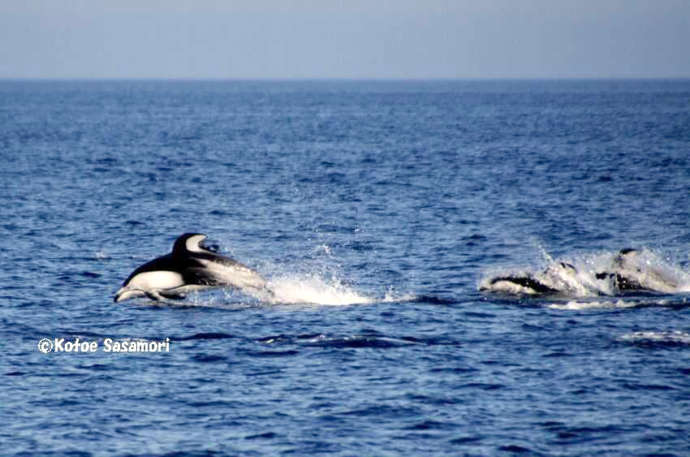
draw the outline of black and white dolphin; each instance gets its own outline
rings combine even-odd
[[[542,273],[534,274],[528,272],[495,277],[490,279],[484,284],[480,286],[480,291],[486,291],[518,295],[557,295],[565,292],[567,286],[564,282],[564,278],[571,277],[578,273],[574,266],[565,262],[560,262],[547,267]]]
[[[599,280],[610,280],[617,291],[623,294],[646,293],[674,293],[678,291],[679,287],[678,282],[667,273],[640,259],[642,252],[636,249],[628,248],[619,251],[612,261],[611,271],[596,272],[595,277]]]
[[[479,290],[512,295],[580,297],[604,295],[611,296],[621,296],[641,294],[671,294],[688,290],[688,282],[683,274],[665,266],[663,262],[648,252],[627,248],[621,250],[612,257],[603,271],[589,270],[578,271],[574,265],[564,262],[554,262],[541,272],[517,272],[482,280]]]
[[[243,290],[258,291],[265,290],[266,282],[264,278],[252,269],[228,257],[223,256],[202,245],[207,236],[199,233],[187,233],[180,236],[175,242],[171,253],[157,258],[142,265],[132,272],[115,295],[114,301],[118,302],[132,298],[146,296],[154,300],[183,298],[187,292],[213,287],[231,287]]]

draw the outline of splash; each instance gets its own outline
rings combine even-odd
[[[319,244],[308,252],[300,261],[291,263],[288,268],[283,264],[266,263],[259,269],[267,274],[266,287],[262,290],[248,290],[244,291],[263,304],[284,305],[288,304],[334,306],[364,305],[373,303],[400,302],[408,301],[415,298],[411,295],[397,293],[390,285],[386,290],[375,288],[364,291],[362,287],[350,281],[341,280],[341,271],[342,267],[332,249],[328,244]]]
[[[268,280],[266,291],[257,292],[256,298],[271,304],[310,304],[338,306],[361,304],[368,304],[377,301],[375,298],[365,295],[344,284],[336,278],[332,278],[328,281],[317,275],[299,276],[293,276],[289,275]]]
[[[548,265],[540,270],[528,269],[499,271],[482,279],[479,285],[480,291],[522,296],[554,296],[562,298],[575,298],[579,299],[605,296],[612,297],[652,294],[681,294],[690,292],[690,274],[677,265],[673,265],[651,250],[624,249],[620,251],[577,256],[553,260],[549,259]],[[600,305],[586,301],[558,305],[570,309],[583,309]],[[627,303],[614,302],[616,307],[626,307]]]
[[[266,289],[261,291],[250,292],[253,297],[263,303],[274,304],[300,304],[330,306],[338,306],[361,305],[376,303],[384,303],[407,302],[417,300],[416,294],[400,293],[389,287],[383,298],[372,294],[365,294],[346,284],[336,277],[326,279],[316,273],[308,275],[285,275],[269,280]]]

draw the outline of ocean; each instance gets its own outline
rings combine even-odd
[[[585,456],[688,456],[690,448],[690,80],[287,81],[114,81],[0,81],[0,183],[2,268],[0,272],[0,454],[7,456]],[[220,289],[196,292],[177,302],[156,302],[144,297],[114,304],[112,297],[135,267],[170,251],[175,238],[186,232],[204,233],[220,252],[263,274],[275,296],[269,301],[242,290]],[[620,261],[624,252],[636,253],[636,264],[623,272]]]

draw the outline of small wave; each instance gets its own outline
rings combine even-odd
[[[385,301],[407,302],[437,305],[450,305],[455,304],[459,301],[451,299],[438,296],[430,295],[419,295],[407,294],[399,297],[388,300],[387,298]]]
[[[619,339],[620,341],[641,344],[677,345],[690,345],[690,333],[679,331],[663,331],[659,332],[655,331],[639,331],[623,335]]]
[[[583,300],[573,300],[563,303],[554,302],[546,305],[549,309],[568,310],[577,311],[595,309],[617,309],[638,308],[655,307],[678,308],[684,308],[688,306],[686,298],[679,300],[660,298],[641,298],[637,297],[633,298],[613,300],[597,299]]]
[[[302,334],[294,336],[283,334],[276,335],[264,337],[256,339],[256,342],[269,345],[272,344],[291,344],[297,341],[306,340],[310,340],[316,338],[322,337],[322,334],[318,333],[313,334]]]
[[[642,305],[638,302],[628,301],[622,300],[610,301],[606,300],[596,301],[597,300],[589,301],[569,301],[566,303],[556,303],[548,304],[547,307],[551,309],[568,310],[581,311],[579,310],[602,309],[619,309],[640,307]]]
[[[108,260],[111,258],[109,254],[105,251],[103,250],[99,250],[101,251],[97,251],[94,255],[94,258],[99,261]]]
[[[261,358],[274,358],[294,356],[299,354],[299,351],[295,350],[275,351],[268,351],[245,350],[243,353],[252,357]]]
[[[197,354],[191,357],[195,362],[204,363],[228,362],[228,357],[223,355],[207,354]]]
[[[304,334],[292,336],[284,334],[259,338],[254,341],[267,346],[290,346],[294,345],[308,347],[356,348],[393,348],[416,345],[439,346],[460,346],[459,342],[446,336],[423,337],[405,336],[389,336],[376,332],[364,332],[366,333],[341,336],[322,334]]]
[[[352,336],[328,338],[330,337],[317,338],[305,344],[307,346],[312,346],[336,348],[379,348],[383,349],[400,347],[418,344],[423,344],[416,340],[405,338],[395,338],[382,336],[352,335]]]
[[[235,336],[230,334],[218,332],[208,332],[204,333],[199,333],[188,336],[180,337],[173,337],[172,339],[176,341],[199,340],[205,340],[228,339],[235,338]]]

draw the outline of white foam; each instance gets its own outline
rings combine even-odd
[[[110,255],[104,250],[101,250],[95,253],[95,258],[98,260],[105,260],[110,259]]]
[[[271,291],[273,295],[264,294],[256,297],[270,303],[295,304],[312,304],[336,306],[341,306],[359,304],[368,304],[377,301],[372,297],[362,294],[335,278],[328,281],[316,275],[308,276],[284,276],[270,280],[267,285],[267,289]]]
[[[412,301],[417,298],[414,294],[398,293],[390,287],[382,298],[358,291],[352,287],[346,285],[336,277],[326,279],[316,274],[309,275],[286,275],[269,280],[264,291],[250,292],[254,297],[263,302],[273,304],[303,304],[333,306],[340,306],[361,305],[375,303],[388,303]]]
[[[664,331],[660,332],[652,331],[639,331],[623,335],[619,338],[621,341],[632,342],[672,343],[681,344],[690,344],[690,334],[682,331]]]
[[[390,303],[393,302],[411,302],[417,300],[418,296],[413,294],[407,293],[403,293],[398,296],[398,293],[391,288],[389,288],[384,297],[380,302]]]
[[[569,301],[565,304],[561,303],[553,303],[546,306],[551,309],[580,311],[578,310],[601,309],[612,309],[633,308],[641,305],[639,302],[627,301],[621,299],[616,301],[597,300],[591,301]]]

